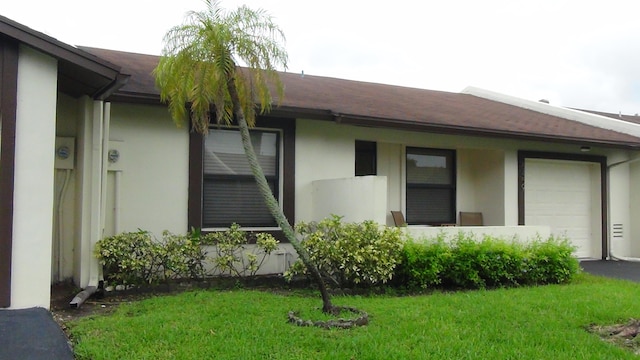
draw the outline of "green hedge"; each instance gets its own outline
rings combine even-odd
[[[470,289],[493,287],[504,287],[569,282],[579,270],[578,260],[572,255],[574,248],[567,239],[552,237],[545,240],[538,240],[524,243],[496,238],[487,236],[480,240],[462,232],[455,238],[448,241],[442,236],[422,242],[408,241],[404,244],[401,263],[396,270],[396,283],[411,288],[448,287]]]
[[[319,222],[301,222],[296,225],[296,230],[301,237],[301,244],[308,252],[311,260],[317,267],[321,274],[332,286],[341,288],[369,286],[377,284],[385,283],[393,277],[395,268],[400,259],[404,236],[399,228],[382,226],[372,221],[366,221],[359,223],[342,223],[342,217],[334,215]],[[294,275],[306,274],[306,266],[298,259],[285,274],[286,279],[291,279]]]

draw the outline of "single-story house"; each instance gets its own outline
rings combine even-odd
[[[394,225],[389,211],[402,211],[409,226],[457,224],[459,211],[481,212],[485,228],[524,235],[543,229],[555,234],[566,234],[577,247],[576,256],[583,258],[640,257],[640,223],[630,221],[640,215],[640,126],[635,118],[561,108],[547,103],[523,100],[475,88],[453,93],[412,88],[282,72],[286,98],[269,115],[258,118],[252,135],[262,166],[286,215],[292,222],[318,220],[334,213],[349,221],[374,220],[381,224]],[[154,85],[153,70],[159,59],[155,56],[84,47],[74,47],[0,16],[0,308],[49,307],[50,283],[71,279],[80,287],[94,286],[100,279],[99,265],[91,253],[97,240],[116,233],[145,229],[159,235],[164,229],[183,234],[193,227],[215,232],[236,221],[249,230],[279,231],[258,198],[240,148],[236,129],[213,126],[206,137],[175,126]],[[295,254],[289,244],[282,244],[280,252],[273,256],[265,271],[282,273]]]

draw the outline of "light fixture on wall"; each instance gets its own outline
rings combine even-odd
[[[591,151],[591,147],[587,146],[581,146],[580,149],[581,152],[587,152]]]

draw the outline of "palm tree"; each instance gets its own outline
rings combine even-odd
[[[255,125],[256,101],[260,104],[260,113],[269,112],[272,102],[270,85],[274,85],[280,100],[284,91],[276,69],[279,65],[286,69],[287,55],[281,44],[284,40],[284,33],[263,10],[253,10],[243,5],[233,12],[223,12],[217,0],[204,0],[208,8],[204,11],[188,13],[185,24],[171,28],[165,36],[163,54],[154,72],[162,101],[168,102],[169,110],[175,122],[179,125],[191,120],[192,130],[206,135],[211,121],[210,116],[213,106],[218,124],[229,125],[236,119],[239,128],[245,153],[260,191],[272,215],[318,285],[322,296],[324,312],[334,312],[336,308],[332,304],[327,288],[316,266],[311,262],[308,254],[297,239],[294,231],[273,195],[258,161],[250,139],[249,128]],[[239,67],[239,61],[247,66],[243,69]]]

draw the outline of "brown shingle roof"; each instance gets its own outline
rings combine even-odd
[[[388,127],[427,131],[543,140],[623,147],[640,148],[640,138],[630,135],[585,124],[578,122],[467,94],[428,90],[308,75],[281,73],[281,78],[285,86],[285,96],[279,107],[272,110],[274,114],[293,114],[299,117],[329,119],[364,126]],[[120,65],[123,73],[131,75],[130,81],[113,96],[113,101],[144,101],[158,103],[159,93],[155,86],[152,72],[160,57],[147,55],[84,47],[82,49],[108,61]]]

